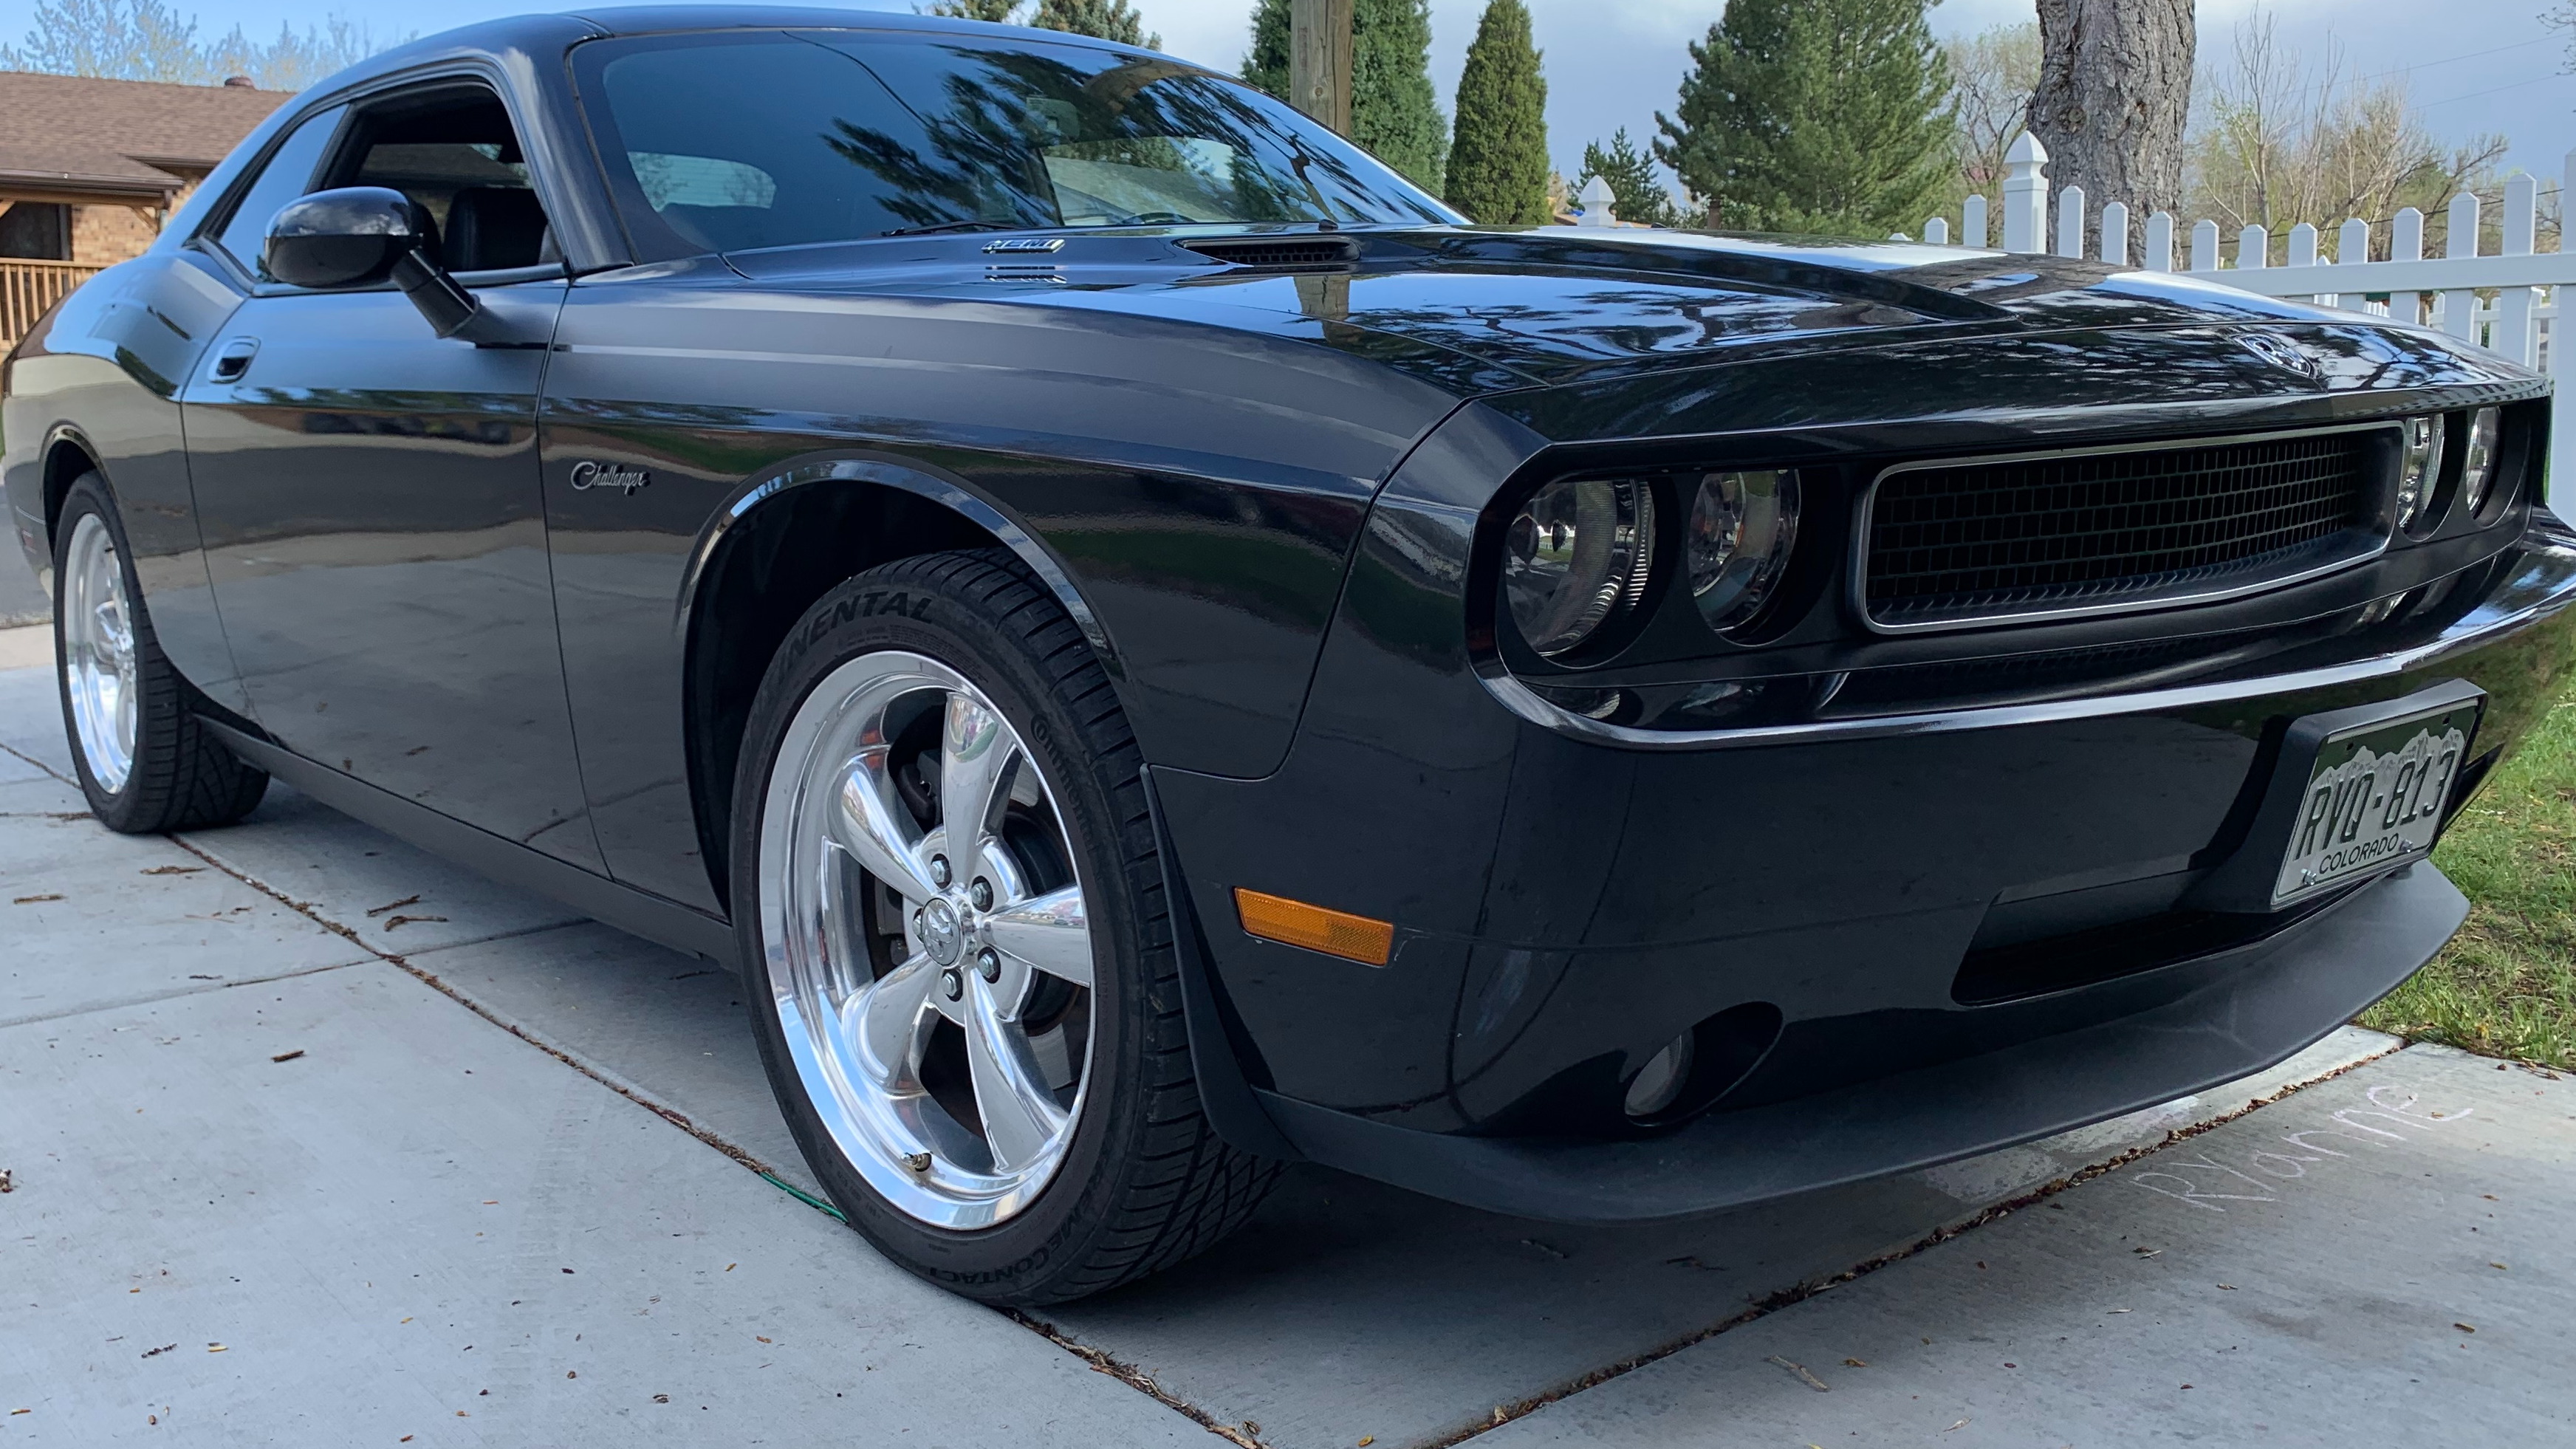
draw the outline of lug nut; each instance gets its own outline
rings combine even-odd
[[[959,1001],[963,993],[962,976],[956,968],[948,967],[941,972],[940,983],[945,998],[952,1002]]]
[[[976,910],[990,910],[994,896],[989,879],[979,877],[975,880],[971,889],[971,900]]]
[[[991,983],[996,982],[1000,973],[1000,961],[996,951],[989,947],[980,950],[975,958],[979,973],[986,982]]]
[[[934,855],[930,862],[930,871],[934,884],[942,888],[948,887],[951,880],[951,867],[945,855]]]

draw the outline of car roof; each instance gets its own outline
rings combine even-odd
[[[605,7],[552,13],[533,13],[474,23],[418,38],[369,58],[331,78],[333,86],[396,71],[418,62],[465,52],[536,54],[566,48],[583,40],[632,35],[772,29],[859,29],[968,35],[1074,45],[1144,54],[1140,48],[1071,33],[896,11],[789,6],[696,4]]]
[[[624,35],[711,30],[786,28],[850,28],[957,32],[971,34],[1016,33],[1084,44],[1108,45],[1091,37],[1056,31],[1029,32],[1026,28],[903,11],[791,6],[697,4],[693,5],[650,5],[586,8],[564,13],[597,24],[605,34]]]

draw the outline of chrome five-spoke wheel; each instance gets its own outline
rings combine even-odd
[[[133,766],[137,737],[138,680],[135,638],[121,561],[114,541],[99,515],[86,513],[78,518],[63,559],[61,636],[64,682],[75,741],[93,778],[108,792],[122,791]]]
[[[793,1069],[825,1130],[880,1197],[921,1224],[956,1230],[989,1227],[1023,1211],[1063,1165],[1090,1073],[1095,952],[1075,856],[1053,791],[1019,736],[984,692],[955,668],[920,653],[886,649],[847,660],[810,690],[787,727],[763,804],[758,881],[771,1001]]]

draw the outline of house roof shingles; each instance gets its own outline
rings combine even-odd
[[[0,70],[0,191],[36,190],[136,204],[166,200],[187,181],[204,174],[293,93],[234,86],[197,86]]]

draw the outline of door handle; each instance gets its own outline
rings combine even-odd
[[[211,380],[220,383],[237,382],[246,374],[259,347],[258,339],[250,337],[239,337],[226,342],[218,352],[211,368]]]

